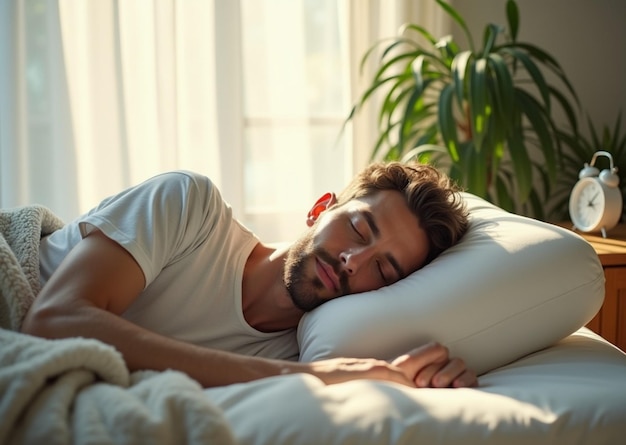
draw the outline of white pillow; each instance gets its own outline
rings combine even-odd
[[[462,194],[470,212],[470,227],[461,242],[446,251],[425,267],[393,285],[374,291],[346,296],[329,302],[304,316],[298,328],[301,362],[334,357],[369,357],[390,360],[432,339],[449,347],[451,355],[463,358],[469,367],[481,374],[550,345],[572,333],[589,322],[601,307],[604,297],[604,276],[602,267],[594,250],[583,238],[568,230],[529,218],[507,212],[469,193]]]

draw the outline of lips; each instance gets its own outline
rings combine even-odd
[[[318,276],[326,288],[327,287],[330,291],[336,292],[339,288],[339,279],[331,266],[320,259],[316,257],[316,268]]]

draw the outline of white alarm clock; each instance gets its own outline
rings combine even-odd
[[[575,229],[585,232],[601,232],[606,239],[606,231],[616,226],[621,217],[623,201],[619,185],[619,178],[617,174],[617,167],[613,167],[613,160],[611,154],[605,151],[598,151],[593,156],[590,163],[585,163],[584,167],[579,174],[579,180],[572,189],[569,201],[569,213]],[[610,161],[610,168],[600,171],[594,166],[597,156],[607,156]]]

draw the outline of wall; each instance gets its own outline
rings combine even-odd
[[[608,124],[612,127],[619,111],[623,110],[624,116],[622,125],[626,125],[626,28],[626,0],[517,0],[520,16],[519,39],[536,44],[556,58],[563,68],[578,94],[585,114],[589,114],[596,125]],[[506,0],[451,0],[450,2],[466,21],[478,45],[482,40],[482,32],[485,24],[491,22],[506,26],[505,9]],[[457,27],[453,27],[454,36],[464,43],[462,34]]]

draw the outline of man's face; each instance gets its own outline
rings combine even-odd
[[[347,202],[342,205],[333,207],[322,213],[314,225],[298,240],[292,245],[287,255],[284,274],[285,284],[295,305],[306,312],[329,300],[344,295],[374,290],[399,280],[419,268],[424,262],[428,253],[428,241],[425,231],[419,227],[418,219],[409,209],[402,194],[396,191],[382,191],[373,195]]]

